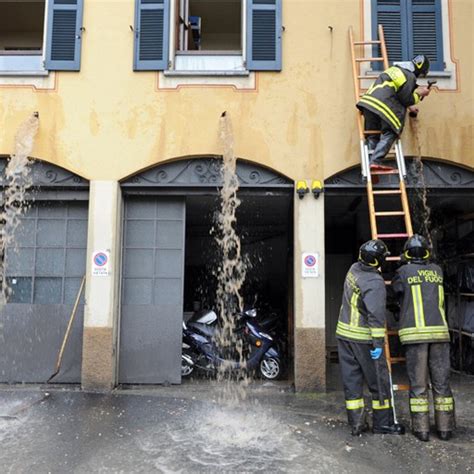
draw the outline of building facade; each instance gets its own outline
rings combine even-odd
[[[323,389],[326,385],[326,354],[331,346],[343,274],[362,240],[370,235],[363,186],[358,175],[359,153],[348,30],[352,26],[357,37],[371,39],[379,22],[385,26],[390,59],[407,61],[414,53],[428,53],[432,63],[431,79],[438,80],[433,93],[422,105],[416,127],[408,122],[402,138],[406,156],[423,155],[434,208],[438,214],[474,212],[473,31],[474,10],[471,0],[36,0],[0,3],[0,155],[6,158],[13,152],[16,132],[21,122],[38,110],[40,127],[33,149],[35,200],[25,216],[8,276],[17,289],[4,310],[3,325],[6,351],[1,364],[2,382],[43,382],[51,373],[81,278],[85,275],[85,293],[58,381],[81,383],[84,388],[109,389],[120,383],[178,383],[182,314],[191,311],[196,300],[205,306],[213,282],[203,278],[213,260],[210,232],[219,178],[218,165],[223,148],[219,138],[219,119],[224,110],[232,122],[242,201],[240,220],[244,250],[252,262],[246,296],[259,292],[267,304],[282,317],[288,330],[289,374],[298,390]],[[310,194],[299,200],[294,185],[300,180],[325,182],[325,191],[316,199]],[[303,257],[306,253],[318,254],[318,277],[304,276]],[[107,259],[105,271],[100,273],[101,258]]]

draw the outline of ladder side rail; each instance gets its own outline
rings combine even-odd
[[[404,215],[405,225],[408,235],[412,237],[413,233],[410,210],[407,196],[406,187],[406,178],[407,174],[406,167],[401,141],[402,140],[398,139],[395,146],[396,153],[397,163],[399,169],[399,173],[401,196],[402,208],[405,214]]]
[[[371,180],[368,155],[368,149],[365,142],[364,128],[362,122],[362,113],[357,110],[357,122],[359,135],[362,175],[368,182]],[[358,102],[360,95],[359,72],[360,65],[356,62],[355,45],[352,27],[349,27],[349,36],[351,51],[352,66],[354,86],[354,92],[355,102]]]
[[[366,180],[367,178],[367,182],[371,181],[371,176],[369,166],[368,152],[368,148],[366,144],[365,145],[364,140],[360,140],[360,149],[362,170],[362,175]]]
[[[406,189],[406,185],[404,181],[400,181],[401,199],[403,211],[405,212],[404,219],[405,221],[406,231],[409,237],[413,236],[413,231],[410,212]]]
[[[383,26],[379,24],[378,27],[378,34],[380,42],[381,54],[383,58],[383,63],[384,69],[388,69],[389,65],[388,54],[386,46],[383,28]]]
[[[377,239],[378,232],[377,227],[375,211],[375,205],[373,191],[372,181],[368,180],[367,185],[367,191],[369,210],[369,216],[371,229],[371,233],[372,239]]]

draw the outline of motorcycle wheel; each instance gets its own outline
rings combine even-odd
[[[280,359],[272,357],[268,358],[264,358],[260,363],[260,373],[263,378],[269,380],[275,380],[279,378],[281,374],[282,370]]]
[[[183,378],[188,377],[193,373],[194,369],[194,364],[192,358],[188,353],[184,352],[182,353],[181,364],[181,375]]]

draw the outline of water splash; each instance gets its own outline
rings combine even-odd
[[[422,159],[422,151],[420,131],[418,119],[415,118],[410,121],[410,126],[412,130],[416,149],[416,154],[412,166],[413,175],[417,177],[417,185],[414,189],[415,195],[415,206],[414,213],[417,218],[418,226],[415,230],[420,234],[426,237],[432,249],[433,243],[431,233],[431,211],[427,201],[427,189],[424,176],[424,167]]]
[[[220,208],[216,216],[216,240],[221,256],[216,275],[218,281],[216,299],[217,308],[220,324],[220,328],[216,337],[216,342],[221,352],[229,362],[224,363],[218,368],[217,379],[218,383],[227,382],[222,385],[224,392],[224,400],[231,404],[243,399],[246,395],[245,387],[250,382],[245,370],[245,361],[243,340],[237,336],[237,323],[235,315],[243,310],[243,299],[240,293],[245,280],[246,272],[246,265],[241,253],[241,242],[236,230],[236,212],[241,202],[236,195],[239,185],[236,169],[236,158],[234,152],[234,143],[232,125],[230,117],[224,112],[220,118],[219,127],[219,135],[223,150],[223,164],[221,169],[222,187],[219,194],[220,202]],[[243,369],[230,371],[230,366],[237,360]],[[241,383],[228,385],[237,379]]]
[[[32,151],[39,124],[38,113],[34,113],[20,125],[15,137],[14,153],[10,157],[4,172],[4,187],[2,205],[0,213],[0,277],[1,281],[0,302],[0,310],[5,305],[11,292],[6,276],[6,250],[14,251],[15,247],[14,234],[20,222],[21,216],[27,209],[26,194],[32,185],[32,179],[30,167],[31,161],[29,157]]]
[[[285,471],[292,466],[294,472],[302,472],[295,463],[298,458],[303,459],[308,456],[308,449],[291,427],[268,411],[260,409],[256,411],[250,407],[243,409],[216,406],[193,411],[160,431],[145,431],[137,440],[138,448],[149,455],[154,461],[154,467],[163,472],[188,472],[191,465],[197,472],[254,472]],[[325,457],[324,447],[312,446],[312,452],[322,461]],[[183,455],[178,461],[172,447],[178,445]]]

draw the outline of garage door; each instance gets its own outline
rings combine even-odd
[[[21,218],[21,222],[15,233],[15,246],[7,249],[5,259],[7,280],[11,291],[7,305],[3,308],[0,317],[0,381],[5,382],[45,382],[53,372],[58,354],[85,268],[87,235],[87,202],[48,202],[34,203]],[[80,382],[82,345],[83,309],[83,303],[79,307],[65,353],[60,374],[55,378],[55,382]]]
[[[119,368],[119,383],[181,383],[180,369],[182,330],[182,311],[184,268],[185,210],[185,198],[148,197],[128,197],[125,203],[123,261],[122,298]]]

